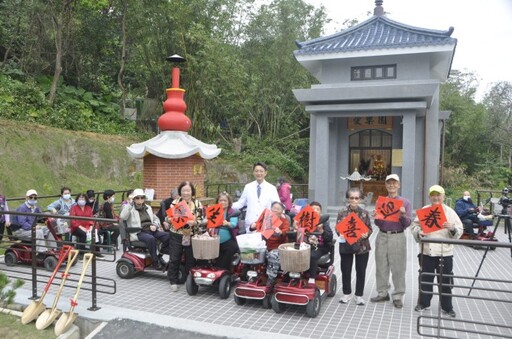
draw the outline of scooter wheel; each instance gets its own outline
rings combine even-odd
[[[333,297],[336,295],[337,289],[337,278],[335,274],[332,274],[329,280],[329,293],[326,295],[329,297]]]
[[[237,305],[244,305],[246,302],[246,298],[239,297],[235,295],[234,296],[234,300]]]
[[[192,275],[188,275],[185,285],[186,285],[186,290],[188,294],[188,295],[192,296],[197,294],[199,288],[197,284],[196,284]]]
[[[229,274],[225,274],[227,275],[222,276],[219,282],[219,294],[221,299],[227,299],[229,296],[231,292],[231,275]]]
[[[306,313],[309,317],[314,318],[319,314],[321,305],[321,301],[320,292],[317,290],[313,299],[309,301],[306,307]]]
[[[121,261],[122,262],[118,262],[116,267],[116,271],[119,277],[123,279],[129,279],[133,277],[135,273],[135,269],[133,265],[133,264],[127,262]]]
[[[53,256],[49,256],[44,259],[43,264],[44,268],[48,271],[54,271],[54,270],[58,263],[58,260]]]
[[[16,256],[14,252],[7,252],[4,257],[4,261],[7,266],[14,266],[16,265],[18,261]]]
[[[275,313],[280,313],[284,312],[285,308],[285,305],[276,300],[275,295],[271,297],[271,306]]]
[[[272,296],[271,294],[267,294],[263,300],[262,299],[262,304],[265,309],[269,309],[273,307],[272,306],[271,302]]]

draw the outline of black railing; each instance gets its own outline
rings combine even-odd
[[[11,216],[18,215],[27,215],[35,218],[31,227],[31,237],[30,244],[31,260],[31,272],[22,271],[18,268],[11,269],[6,267],[2,267],[2,271],[9,272],[8,277],[32,282],[32,295],[30,299],[38,299],[38,293],[37,283],[46,282],[45,280],[39,280],[39,278],[49,278],[51,274],[46,274],[38,267],[36,254],[36,241],[40,239],[36,238],[36,227],[40,219],[57,217],[59,219],[71,219],[93,221],[96,228],[98,222],[113,222],[117,223],[117,221],[112,219],[71,216],[58,216],[42,213],[31,213],[11,211],[0,211],[0,214],[7,214]],[[115,262],[116,258],[115,245],[97,245],[94,240],[89,244],[77,243],[57,239],[51,240],[41,239],[49,242],[54,242],[57,247],[65,245],[86,245],[90,247],[89,250],[80,250],[84,253],[100,253],[101,249],[107,249],[108,251],[103,253],[112,259],[98,259],[94,254],[91,264],[91,274],[84,276],[90,278],[90,282],[86,280],[82,283],[86,286],[82,289],[91,291],[91,307],[88,309],[94,311],[100,309],[97,305],[97,294],[116,294],[116,281],[112,279],[99,276],[97,276],[96,260],[111,262]],[[2,240],[1,248],[8,250],[12,244],[19,243],[19,242],[14,235],[2,235],[10,240]],[[77,280],[73,279],[67,279],[64,287],[75,289]],[[60,282],[54,281],[51,285],[60,285]],[[45,248],[52,248],[46,244]],[[21,248],[16,250],[23,251]]]
[[[443,271],[439,269],[440,273],[430,273],[424,272],[419,275],[420,293],[444,296],[449,295],[455,298],[461,298],[486,303],[504,303],[512,306],[512,279],[495,279],[491,277],[487,277],[469,276],[449,275],[453,278],[449,284],[443,283]],[[437,314],[432,316],[422,315],[417,318],[417,330],[418,334],[425,337],[442,338],[457,338],[462,335],[471,334],[504,338],[512,338],[512,320],[501,317],[491,315],[492,320],[486,321],[470,320],[474,317],[465,317],[461,319],[442,317],[441,304],[439,303]],[[421,238],[419,243],[427,243],[448,244],[470,246],[486,246],[496,248],[505,248],[512,249],[512,243],[502,242],[488,242],[464,240]],[[456,288],[469,291],[466,293],[442,293],[443,287]],[[421,276],[436,276],[436,282],[421,282]],[[421,285],[436,285],[438,290],[428,291],[422,290]],[[478,280],[480,287],[473,287]],[[445,262],[442,256],[440,266]],[[485,258],[486,251],[482,259],[481,266]],[[490,309],[483,305],[481,309]],[[500,318],[506,322],[499,323]],[[455,281],[462,282],[455,285]],[[472,291],[476,292],[471,296]],[[469,283],[463,285],[465,281]]]

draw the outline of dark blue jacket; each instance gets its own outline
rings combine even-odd
[[[473,204],[472,200],[468,199],[467,201],[462,198],[461,198],[456,201],[455,210],[455,211],[462,221],[462,219],[476,219],[476,216],[477,206]],[[469,210],[472,209],[472,212]]]

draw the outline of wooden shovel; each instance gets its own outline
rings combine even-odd
[[[84,261],[82,270],[81,275],[79,279],[74,297],[71,300],[71,307],[69,313],[63,313],[58,320],[55,325],[54,332],[56,336],[59,336],[67,331],[75,321],[77,315],[74,312],[74,308],[78,305],[77,301],[80,289],[83,282],[84,277],[88,267],[93,258],[93,253],[86,253],[84,256]]]
[[[59,269],[63,262],[68,256],[73,247],[68,245],[64,245],[61,249],[58,262],[54,269],[54,270],[47,283],[39,300],[32,302],[24,311],[21,318],[21,323],[25,324],[29,323],[38,317],[46,308],[46,306],[43,301]]]
[[[57,308],[57,304],[63,289],[66,280],[68,276],[68,273],[78,255],[79,251],[77,250],[71,250],[68,256],[67,264],[65,270],[62,274],[61,283],[58,290],[56,295],[51,309],[47,309],[42,313],[38,316],[36,323],[36,327],[38,330],[42,330],[46,328],[52,324],[55,319],[59,316],[60,312]]]

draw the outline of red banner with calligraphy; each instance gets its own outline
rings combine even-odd
[[[177,230],[185,226],[188,221],[195,219],[191,211],[186,202],[183,200],[175,205],[170,207],[166,212],[175,229]]]
[[[443,225],[447,220],[442,204],[436,204],[417,210],[416,213],[418,218],[422,229],[425,234],[437,231],[443,229],[444,227]]]
[[[261,214],[256,223],[256,230],[262,233],[263,237],[266,239],[270,238],[274,233],[275,228],[278,228],[282,223],[279,217],[272,213],[269,209],[265,209]]]
[[[294,217],[295,223],[296,221],[297,228],[304,228],[308,232],[312,232],[316,231],[318,224],[320,220],[320,215],[308,204]]]
[[[352,245],[360,239],[362,235],[369,232],[369,230],[365,223],[360,219],[356,213],[352,212],[342,220],[336,225],[336,229],[341,236],[342,234],[348,244]]]
[[[224,209],[222,205],[223,204],[217,204],[206,207],[207,228],[214,228],[222,226],[224,221]]]
[[[403,205],[403,200],[395,199],[387,197],[379,196],[377,200],[375,208],[376,214],[375,219],[380,220],[390,221],[397,222],[399,221],[400,213],[400,209]]]

